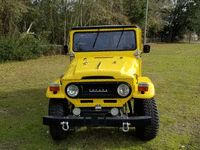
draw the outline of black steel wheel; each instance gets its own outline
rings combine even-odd
[[[142,127],[136,127],[136,135],[143,140],[150,140],[156,137],[159,129],[159,119],[158,108],[156,102],[156,101],[153,96],[153,98],[147,99],[135,99],[134,102],[134,114],[138,116],[151,116],[151,124],[150,126]]]
[[[59,116],[62,117],[68,114],[69,110],[68,109],[68,105],[67,100],[59,99],[50,99],[49,106],[49,115],[55,116]],[[56,140],[61,140],[65,138],[66,138],[67,134],[67,132],[63,130],[61,125],[57,126],[51,125],[50,127],[49,125],[50,131],[50,133],[53,139]]]

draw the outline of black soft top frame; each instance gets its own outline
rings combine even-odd
[[[73,27],[72,30],[78,30],[93,29],[99,29],[114,28],[140,28],[138,26],[134,25],[101,25],[97,26],[85,26],[77,27]]]

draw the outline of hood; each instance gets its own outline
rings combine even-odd
[[[82,77],[95,76],[111,76],[115,78],[131,78],[135,73],[137,74],[139,70],[139,63],[137,59],[132,57],[88,57],[90,58],[85,58],[73,60],[73,61],[70,65],[64,77],[62,78],[69,79],[81,79]]]

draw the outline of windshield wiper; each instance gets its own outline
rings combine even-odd
[[[97,36],[96,36],[93,46],[93,50],[94,48],[96,43],[99,33],[100,32],[97,32]]]
[[[116,49],[118,48],[121,38],[124,32],[124,30],[123,30],[120,36]]]

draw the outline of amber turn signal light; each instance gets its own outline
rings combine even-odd
[[[141,92],[148,91],[148,85],[149,87],[148,83],[142,82],[141,81],[138,85],[138,91]]]
[[[59,83],[50,83],[50,91],[56,92],[60,90],[60,86]]]

